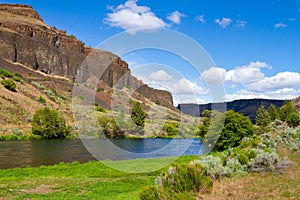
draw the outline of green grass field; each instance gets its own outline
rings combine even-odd
[[[67,164],[61,164],[53,166],[42,166],[38,168],[31,168],[0,170],[0,200],[13,199],[105,199],[109,200],[120,199],[139,199],[139,194],[147,185],[154,185],[155,178],[163,171],[167,169],[168,165],[175,158],[160,158],[158,159],[144,159],[117,161],[110,161],[98,162],[94,161],[84,164],[75,163]],[[281,172],[271,173],[251,173],[243,177],[239,177],[225,178],[220,181],[214,181],[213,192],[209,195],[205,195],[203,199],[300,199],[300,152],[292,152],[281,148],[280,152],[281,156],[288,156],[292,163],[287,169]],[[180,157],[176,162],[181,163],[188,163],[193,160],[198,158],[195,156]],[[160,166],[166,166],[158,171],[138,173],[128,173],[123,171],[135,171],[138,172],[159,167]],[[116,167],[124,170],[122,171],[116,170],[108,166]]]
[[[158,159],[144,159],[117,161],[105,161],[104,163],[94,161],[84,164],[75,163],[69,164],[61,164],[53,166],[44,166],[37,168],[30,168],[16,169],[0,170],[0,200],[7,199],[93,199],[105,199],[109,200],[118,199],[138,199],[139,192],[148,185],[154,185],[155,178],[160,174],[161,170],[165,170],[167,166],[160,170],[152,172],[140,173],[128,173],[112,169],[106,165],[116,166],[120,169],[124,169],[124,171],[137,171],[142,170],[146,171],[154,166],[164,166],[175,158],[160,158]],[[187,163],[197,158],[196,156],[189,156],[187,157],[182,157],[176,162]]]

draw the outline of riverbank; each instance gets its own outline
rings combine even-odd
[[[168,168],[170,160],[175,158],[158,158],[156,159],[143,159],[116,161],[107,161],[101,162],[93,161],[83,164],[76,162],[69,164],[62,163],[54,166],[43,166],[36,168],[24,168],[0,170],[0,200],[13,199],[93,199],[101,199],[105,200],[118,199],[127,200],[137,199],[140,192],[146,187],[150,185],[155,185],[154,180],[160,173]],[[212,194],[204,196],[204,199],[296,199],[300,199],[300,152],[281,149],[279,153],[282,156],[287,156],[292,163],[285,171],[273,173],[251,173],[246,176],[240,177],[225,178],[219,181],[214,181],[214,185]],[[137,168],[145,170],[150,166],[164,166],[165,162],[165,167],[157,171],[142,173],[128,173],[116,170],[109,167],[114,165],[124,169],[132,169]],[[197,159],[197,156],[186,156],[180,158],[175,162],[182,163],[188,163],[192,160]]]
[[[107,161],[101,162],[93,161],[83,164],[76,162],[69,164],[62,163],[54,166],[42,166],[38,168],[24,168],[0,170],[0,199],[38,199],[42,198],[49,199],[100,199],[107,200],[118,199],[127,200],[138,199],[138,195],[142,189],[149,185],[154,185],[155,178],[170,165],[165,165],[175,158],[159,158],[157,159],[143,159],[116,161]],[[150,167],[157,166],[167,166],[162,169],[154,172],[138,173],[128,173],[116,170],[107,166],[117,165],[123,169],[132,169],[137,168],[145,170]],[[180,163],[188,163],[198,157],[194,156],[185,156],[176,161]]]

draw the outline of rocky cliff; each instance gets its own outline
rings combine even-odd
[[[33,69],[43,72],[47,74],[63,76],[74,79],[77,75],[83,80],[87,79],[92,75],[96,75],[107,85],[112,88],[116,86],[121,87],[128,86],[136,89],[138,93],[154,102],[158,100],[164,105],[171,108],[173,104],[171,95],[169,92],[158,90],[151,88],[132,76],[127,63],[123,61],[117,56],[111,53],[104,51],[88,48],[73,35],[67,35],[65,31],[58,30],[54,27],[50,27],[44,23],[41,17],[31,6],[12,4],[0,4],[0,57],[11,62],[20,63]]]

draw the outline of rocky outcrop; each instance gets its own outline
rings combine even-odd
[[[65,31],[58,30],[45,24],[40,16],[31,6],[11,4],[0,4],[0,57],[12,62],[17,62],[39,71],[49,74],[65,76],[71,78],[79,77],[82,80],[86,80],[92,75],[97,76],[110,87],[121,87],[128,86],[136,89],[137,92],[153,101],[159,100],[161,104],[172,108],[172,97],[170,93],[165,91],[156,90],[147,86],[132,76],[127,63],[123,61],[116,55],[109,52],[88,48],[74,36],[67,35]]]

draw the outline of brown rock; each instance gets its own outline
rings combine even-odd
[[[17,62],[39,71],[49,74],[65,76],[71,78],[77,77],[80,81],[85,81],[92,75],[98,77],[109,86],[121,88],[125,86],[131,87],[145,97],[155,102],[159,100],[161,104],[169,107],[173,107],[172,97],[170,93],[166,91],[157,90],[149,87],[132,76],[127,63],[122,60],[118,56],[106,51],[97,50],[85,47],[83,43],[77,40],[75,36],[68,36],[65,31],[61,31],[49,26],[44,23],[39,15],[31,6],[14,4],[0,4],[0,57],[13,62]]]

